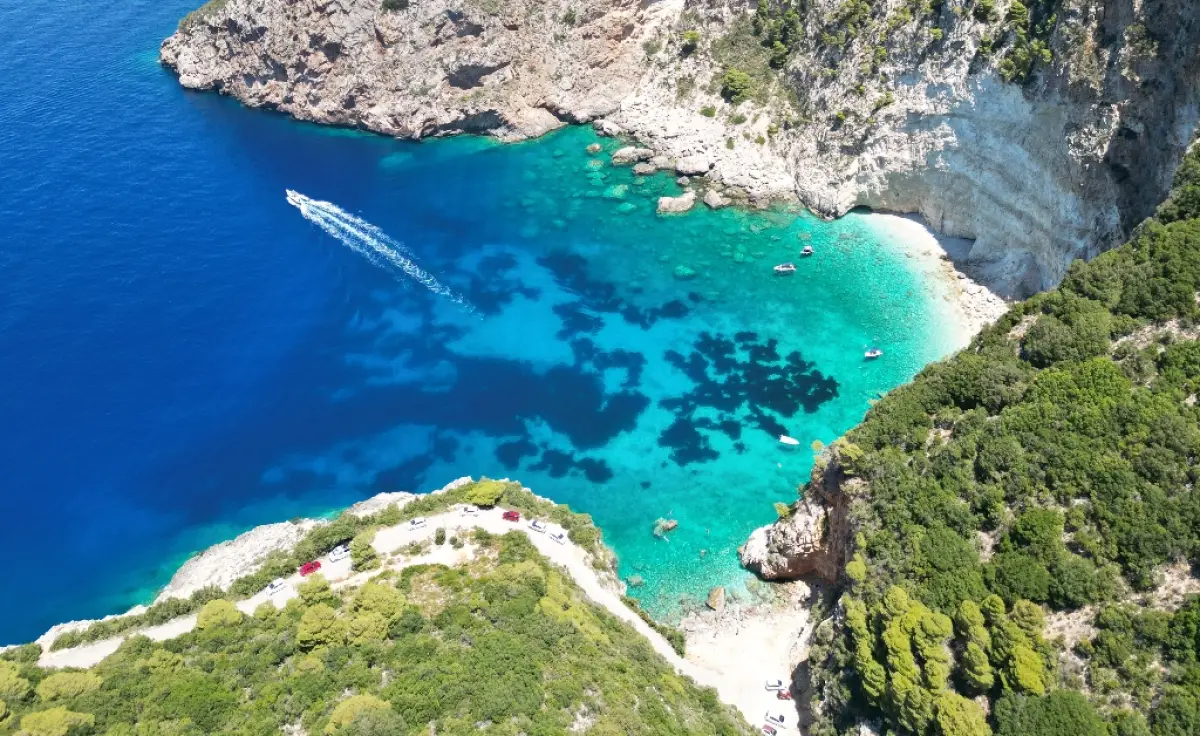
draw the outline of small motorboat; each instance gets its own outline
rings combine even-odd
[[[814,248],[810,245],[806,245],[802,248],[801,255],[805,257],[814,255]]]
[[[798,446],[800,443],[800,441],[792,437],[785,435],[779,435],[779,442],[785,445],[792,446]]]
[[[876,347],[872,347],[863,354],[866,359],[874,359],[882,356],[883,352],[882,350]]]
[[[793,263],[785,263],[774,266],[774,273],[781,275],[786,275],[794,273],[796,271],[796,267]]]

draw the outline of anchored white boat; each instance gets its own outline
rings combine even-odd
[[[779,435],[779,442],[785,445],[792,446],[798,446],[800,443],[800,441],[792,437],[785,435]]]
[[[796,271],[796,267],[793,263],[785,263],[774,266],[774,271],[776,274],[785,275],[794,273]]]
[[[802,248],[801,255],[806,257],[814,254],[814,248],[810,245],[806,245]]]
[[[864,357],[867,359],[874,359],[882,356],[883,352],[882,350],[876,347],[873,347],[864,353]]]

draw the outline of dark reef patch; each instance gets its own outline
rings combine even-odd
[[[801,411],[811,413],[838,395],[837,381],[820,373],[796,351],[781,357],[776,339],[760,341],[754,332],[740,331],[732,339],[703,332],[695,342],[693,351],[686,355],[674,350],[665,351],[664,358],[697,385],[683,396],[660,400],[659,405],[676,413],[677,420],[660,435],[658,445],[671,448],[673,461],[681,465],[718,459],[719,455],[704,432],[721,432],[736,443],[735,450],[742,453],[746,446],[740,442],[743,426],[753,426],[774,437],[788,432],[777,416],[792,417]],[[694,416],[700,407],[720,411],[720,420]]]

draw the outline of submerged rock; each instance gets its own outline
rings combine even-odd
[[[659,197],[657,204],[657,212],[661,214],[666,213],[681,213],[689,211],[694,205],[697,197],[695,191],[689,191],[678,197]]]
[[[613,199],[623,199],[627,196],[629,189],[629,184],[618,184],[610,187],[605,190],[604,195],[606,198]]]
[[[684,265],[678,265],[673,269],[674,277],[679,280],[689,280],[693,279],[697,276],[697,272],[690,268]]]
[[[688,177],[682,176],[676,179],[676,183],[681,187],[688,187],[691,183]]]
[[[639,587],[644,586],[645,582],[644,578],[640,575],[634,574],[627,579],[627,584],[631,587]]]
[[[623,202],[617,207],[617,211],[622,214],[628,214],[633,212],[637,209],[636,205],[631,202]]]
[[[626,146],[617,150],[612,155],[611,160],[614,165],[634,163],[650,159],[654,154],[653,150],[631,146]]]
[[[711,589],[707,597],[706,604],[709,608],[719,613],[725,608],[726,598],[726,594],[725,589],[721,586],[716,586]]]
[[[602,151],[602,146],[598,143],[593,143],[588,145],[586,149],[587,153],[594,155]]]
[[[649,175],[655,173],[657,170],[653,164],[644,162],[639,162],[633,166],[633,173],[636,175]]]

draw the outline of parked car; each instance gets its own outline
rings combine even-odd
[[[765,718],[768,724],[780,729],[786,728],[786,720],[784,714],[767,711]]]
[[[303,564],[299,569],[299,574],[302,576],[307,576],[321,569],[321,565],[320,561],[315,560]]]
[[[504,520],[512,522],[516,522],[520,521],[520,515],[518,511],[513,510],[509,510],[504,512],[502,516]]]
[[[778,733],[777,729],[772,726],[768,725],[764,725],[761,730],[762,734],[765,736],[776,736]]]
[[[277,578],[268,585],[266,590],[268,595],[273,595],[281,591],[285,586],[285,582],[282,578]]]
[[[466,504],[461,507],[461,515],[466,516],[474,516],[478,514],[478,509],[475,505]]]
[[[779,679],[771,679],[766,681],[765,688],[768,691],[777,691],[785,689],[785,685],[783,681]]]
[[[427,521],[425,517],[417,517],[410,520],[408,527],[411,530],[420,528],[425,526]]]
[[[567,537],[566,533],[562,531],[556,531],[558,532],[553,532],[549,535],[550,539],[554,541],[559,544],[565,544]]]
[[[540,533],[544,533],[547,531],[547,527],[545,523],[539,520],[534,520],[530,521],[529,528],[535,531]]]
[[[776,692],[776,696],[778,700],[789,701],[793,699],[792,693],[787,690],[780,690]]]
[[[340,561],[350,556],[349,546],[344,544],[336,547],[329,553],[328,558],[331,563]]]

